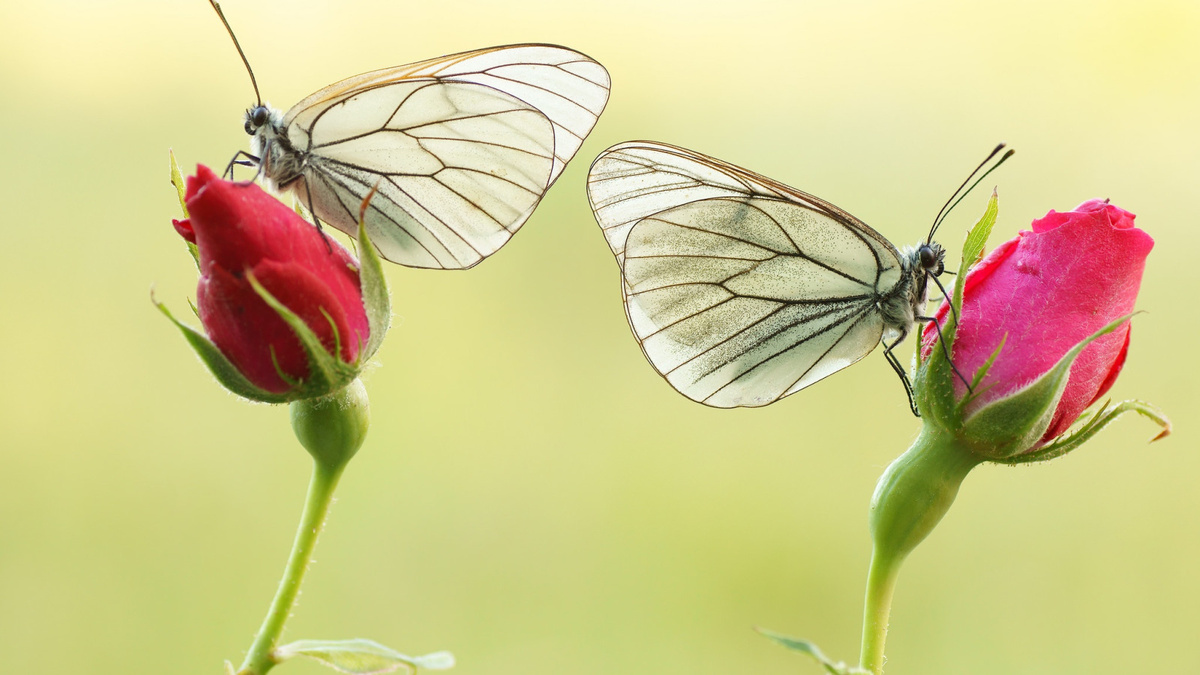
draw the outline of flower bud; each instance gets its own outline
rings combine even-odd
[[[972,417],[1033,388],[1033,384],[1048,375],[1079,344],[1092,339],[1062,371],[1068,374],[1050,414],[1036,420],[1004,420],[1003,426],[1034,435],[1015,433],[1008,439],[1016,445],[979,449],[990,459],[1003,459],[1036,451],[1068,430],[1084,410],[1108,391],[1124,364],[1131,334],[1128,320],[1097,336],[1098,331],[1133,312],[1146,260],[1154,241],[1133,224],[1134,215],[1104,201],[1091,200],[1066,213],[1051,212],[973,266],[965,280],[960,318],[953,339],[952,355],[955,367],[969,378],[980,372],[986,373],[968,398],[966,385],[955,377],[953,390],[968,428]],[[925,357],[932,355],[938,337],[932,324],[924,330],[922,350]],[[934,316],[944,327],[950,315],[945,300]],[[1020,425],[1030,421],[1028,431]]]
[[[1163,426],[1162,438],[1170,431],[1170,421],[1152,405],[1128,400],[1110,407],[1107,403],[1067,434],[1084,409],[1109,390],[1124,363],[1129,343],[1129,322],[1152,239],[1134,226],[1132,214],[1095,199],[1067,213],[1052,212],[978,263],[998,211],[995,193],[983,217],[967,235],[962,258],[971,271],[955,280],[954,290],[935,315],[938,326],[925,329],[913,383],[913,392],[924,426],[908,451],[891,463],[878,483],[871,502],[870,521],[873,548],[864,618],[862,665],[872,673],[882,673],[884,642],[893,589],[901,564],[948,512],[964,479],[975,466],[988,461],[1012,464],[1047,460],[1072,451],[1124,412],[1138,412]]]
[[[205,166],[199,166],[196,175],[188,178],[185,196],[185,219],[172,222],[181,236],[195,246],[200,273],[196,308],[206,336],[175,322],[223,385],[246,398],[272,403],[330,395],[355,379],[364,361],[372,355],[386,330],[388,316],[387,295],[374,251],[360,231],[366,269],[360,274],[360,264],[342,245],[320,232],[291,209],[254,184],[223,181]]]

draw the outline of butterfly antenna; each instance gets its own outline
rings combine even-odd
[[[262,102],[255,76],[245,55],[230,25],[216,0],[208,0],[214,9],[224,25],[236,48],[248,72],[256,95],[257,105],[261,106]]]
[[[926,243],[931,243],[938,228],[951,211],[976,185],[1013,155],[1015,151],[1010,149],[992,166],[968,187],[966,187],[977,174],[998,154],[1006,147],[1006,143],[999,143],[991,152],[970,174],[955,191],[939,211],[930,230]]]

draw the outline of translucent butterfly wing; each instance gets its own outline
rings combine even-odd
[[[765,177],[691,151],[661,144],[637,142],[612,147],[593,163],[588,180],[589,200],[622,271],[626,311],[633,331],[649,361],[677,390],[694,400],[717,407],[762,406],[805,387],[862,358],[876,347],[885,328],[874,299],[901,283],[899,252],[881,235],[837,207]]]
[[[569,49],[547,45],[517,45],[459,54],[359,75],[326,87],[295,105],[283,119],[291,146],[310,157],[304,174],[317,215],[342,230],[354,232],[361,198],[379,181],[367,218],[368,231],[384,258],[414,267],[468,268],[496,251],[518,230],[582,144],[608,100],[608,73],[595,61]]]

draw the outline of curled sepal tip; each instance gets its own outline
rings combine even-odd
[[[279,647],[273,651],[275,661],[280,662],[299,656],[310,658],[339,672],[354,675],[379,675],[402,670],[414,674],[418,669],[435,670],[444,670],[455,666],[455,659],[450,652],[442,651],[420,656],[408,656],[368,639],[334,640],[301,640]]]
[[[870,675],[869,671],[840,662],[836,662],[828,657],[813,643],[809,641],[780,634],[767,629],[756,627],[755,630],[762,635],[788,649],[808,655],[819,663],[828,675]]]
[[[1134,412],[1147,418],[1159,425],[1161,430],[1158,434],[1151,438],[1150,442],[1161,440],[1172,433],[1172,424],[1163,411],[1154,405],[1139,400],[1127,400],[1114,405],[1108,400],[1099,409],[1079,422],[1069,433],[1034,451],[1005,459],[1002,463],[1013,464],[1047,461],[1064,455],[1079,447],[1111,422],[1128,412]]]

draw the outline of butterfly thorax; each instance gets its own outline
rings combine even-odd
[[[285,189],[303,174],[303,155],[295,150],[285,132],[282,112],[268,105],[258,105],[246,111],[244,128],[251,137],[251,148],[253,155],[259,159],[262,176],[271,187]]]
[[[885,326],[884,341],[890,343],[902,341],[912,329],[917,318],[924,315],[929,279],[940,275],[944,270],[945,251],[939,244],[932,242],[915,247],[904,247],[900,257],[902,269],[901,279],[892,292],[880,300],[879,306]]]

